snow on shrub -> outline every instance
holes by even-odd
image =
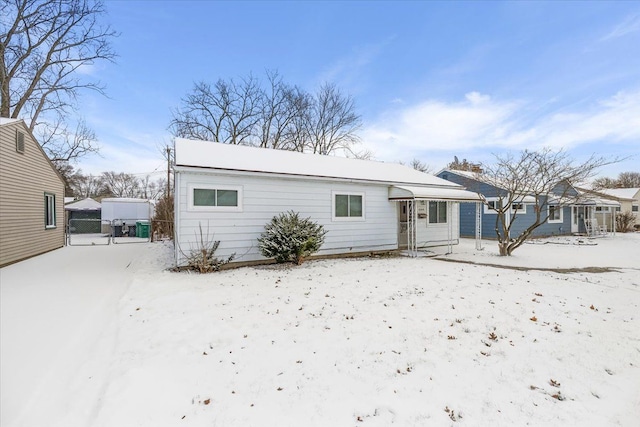
[[[265,230],[258,239],[259,249],[262,255],[269,258],[274,258],[279,263],[291,261],[299,265],[303,262],[304,258],[318,251],[324,242],[324,237],[326,233],[323,227],[314,222],[309,218],[301,219],[298,213],[293,211],[289,211],[273,217],[271,221],[265,226]]]

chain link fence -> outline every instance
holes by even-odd
[[[85,246],[106,245],[110,244],[111,238],[111,226],[109,221],[103,221],[99,219],[69,219],[66,229],[66,237],[67,245],[76,246]]]

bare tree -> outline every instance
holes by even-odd
[[[285,142],[281,144],[281,148],[293,151],[304,152],[310,137],[310,125],[312,121],[312,113],[313,97],[308,93],[298,88],[291,95],[292,108],[295,112],[291,120],[287,123],[283,137]]]
[[[54,129],[49,124],[43,123],[38,129],[38,138],[42,147],[46,150],[50,159],[55,162],[67,162],[75,160],[89,153],[97,153],[99,149],[95,132],[86,125],[85,121],[81,119],[77,124],[74,132],[69,132],[67,126],[57,121]]]
[[[254,77],[250,76],[238,82],[232,80],[228,82],[221,79],[212,87],[207,83],[203,82],[196,83],[191,93],[182,99],[182,106],[174,111],[170,128],[174,136],[233,144],[248,144],[258,121],[262,96],[258,82]]]
[[[510,154],[503,156],[496,155],[496,163],[492,165],[483,165],[484,170],[482,174],[478,174],[478,180],[499,190],[496,201],[492,201],[489,207],[497,212],[495,230],[498,242],[499,253],[503,256],[508,256],[530,238],[534,230],[543,224],[560,209],[580,201],[580,196],[574,190],[573,185],[581,184],[592,178],[600,167],[620,160],[593,156],[578,165],[563,151],[554,152],[548,148],[538,152],[524,151],[518,155]],[[512,207],[532,201],[536,217],[518,236],[512,236],[511,231],[519,210]]]
[[[640,172],[620,172],[617,179],[606,177],[602,177],[595,179],[592,183],[592,188],[595,190],[605,189],[622,188],[636,188],[640,187]]]
[[[414,169],[424,173],[431,173],[433,172],[432,167],[428,165],[416,158],[415,158],[411,161],[410,166]]]
[[[151,180],[149,174],[144,178],[139,180],[140,184],[139,188],[139,192],[136,196],[146,199],[153,200],[157,200],[166,193],[166,179],[162,178],[157,179],[154,181]]]
[[[101,178],[106,191],[111,197],[137,197],[141,194],[140,187],[140,182],[134,175],[121,172],[118,173],[112,171],[108,172],[103,172]]]
[[[356,133],[361,125],[361,118],[355,111],[355,103],[351,96],[342,94],[335,84],[325,83],[320,88],[314,98],[314,102],[312,106],[311,122],[309,128],[309,136],[308,147],[311,152],[325,155],[333,153],[339,150],[350,151],[352,146],[360,140]]]
[[[72,187],[75,197],[82,198],[97,198],[104,195],[104,186],[100,176],[88,175],[84,175],[81,170],[78,170],[77,175],[77,179],[73,181]]]
[[[297,151],[302,144],[296,130],[296,123],[300,123],[300,119],[304,118],[310,104],[307,94],[298,88],[285,83],[277,71],[267,71],[267,77],[269,85],[268,89],[262,93],[259,126],[260,132],[258,146],[265,148],[283,149]],[[297,128],[301,130],[305,128]]]
[[[342,94],[334,84],[324,84],[314,96],[297,87],[286,84],[276,71],[267,71],[268,89],[263,89],[257,79],[252,76],[237,81],[220,79],[213,87],[205,82],[195,84],[192,92],[182,99],[181,106],[174,111],[170,129],[174,136],[233,144],[242,144],[296,151],[310,151],[317,154],[330,154],[341,151],[346,155],[371,157],[369,152],[356,152],[353,145],[360,140],[356,133],[361,124],[360,116],[356,113],[353,98]]]
[[[115,57],[109,41],[117,35],[109,26],[100,25],[99,18],[106,13],[103,4],[100,0],[1,0],[0,7],[1,22],[0,47],[0,117],[26,118],[29,129],[33,132],[39,127],[47,142],[46,151],[57,159],[73,159],[96,150],[92,145],[94,139],[84,139],[79,148],[68,140],[71,133],[67,128],[67,119],[75,109],[78,96],[85,90],[93,90],[103,94],[104,88],[97,82],[84,80],[78,71],[82,68],[92,66],[96,61],[105,60],[112,61]]]
[[[617,188],[635,188],[640,187],[640,172],[621,172],[617,179]]]
[[[605,189],[610,188],[616,188],[617,184],[617,180],[612,178],[606,177],[599,177],[601,178],[596,178],[592,183],[591,187],[595,190]]]

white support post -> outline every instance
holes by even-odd
[[[453,223],[452,214],[452,205],[451,201],[447,201],[446,204],[447,214],[448,236],[448,254],[452,253],[452,249],[453,245],[452,242],[453,232],[452,227]]]
[[[616,234],[616,215],[617,215],[616,211],[616,207],[611,207],[612,211],[612,232],[614,237]]]
[[[482,250],[482,246],[481,242],[482,236],[482,203],[476,201],[476,227],[475,234],[476,240],[475,244],[476,250]]]
[[[407,203],[407,250],[410,256],[416,256],[415,249],[415,208],[414,204],[415,200],[408,200]]]

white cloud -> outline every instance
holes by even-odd
[[[395,111],[387,111],[380,120],[365,127],[362,136],[365,147],[373,151],[377,159],[386,160],[411,158],[418,152],[456,152],[461,154],[478,150],[537,149],[544,147],[568,149],[596,142],[607,144],[640,142],[640,90],[620,93],[595,103],[585,110],[573,110],[569,107],[564,107],[563,112],[537,115],[532,119],[531,111],[538,105],[518,100],[497,101],[477,92],[471,92],[465,95],[465,100],[460,102],[445,102],[437,100],[429,100],[410,106],[399,106]]]
[[[640,13],[636,13],[627,17],[624,21],[619,24],[611,31],[606,35],[599,40],[601,41],[606,41],[624,36],[628,34],[640,31]]]

